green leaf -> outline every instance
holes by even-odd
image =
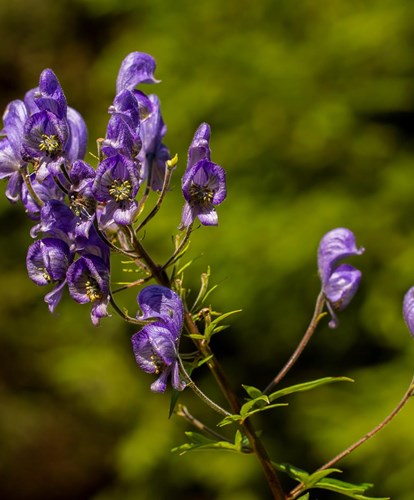
[[[359,500],[389,500],[389,497],[368,497],[362,494],[368,489],[372,487],[373,485],[369,483],[363,483],[358,485],[331,478],[323,478],[312,487],[318,488],[340,493],[345,496]]]
[[[260,408],[266,405],[270,404],[269,398],[265,395],[260,395],[260,396],[254,399],[248,401],[244,404],[242,406],[240,410],[240,416],[245,417],[249,414],[249,411],[257,405]]]
[[[261,391],[257,388],[252,386],[244,385],[242,383],[242,387],[244,388],[247,393],[252,399],[257,398],[263,395],[262,391]]]
[[[305,494],[298,498],[298,500],[309,500],[310,496],[309,498],[309,493],[305,493]]]
[[[306,391],[328,384],[336,382],[346,381],[350,382],[354,382],[353,379],[346,377],[327,377],[291,386],[272,393],[269,395],[269,399],[271,402],[279,398],[293,393]]]
[[[221,315],[211,322],[205,330],[204,335],[206,340],[208,341],[215,332],[216,334],[216,328],[219,323],[229,316],[237,313],[241,312],[241,309],[237,310],[235,310]]]
[[[327,469],[326,469],[319,471],[317,471],[310,475],[308,480],[306,484],[307,487],[311,487],[318,483],[320,480],[324,478],[333,473],[339,473],[343,472],[339,469],[331,468]]]
[[[168,418],[171,418],[179,398],[181,394],[181,392],[174,389],[173,389],[171,393],[171,397],[170,401],[169,412]]]
[[[207,362],[215,356],[212,354],[208,356],[204,358],[203,358],[199,361],[198,362],[196,366],[196,367],[200,367],[201,366]]]
[[[299,482],[306,484],[309,478],[309,474],[304,470],[287,463],[278,463],[272,462],[272,465],[278,470],[286,474],[293,479]]]
[[[241,433],[237,430],[235,437],[235,441],[234,443],[227,441],[216,441],[196,432],[187,432],[185,433],[190,442],[173,448],[171,451],[182,455],[190,451],[213,450],[222,450],[240,453],[241,451],[243,439]]]

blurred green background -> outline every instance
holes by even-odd
[[[145,235],[147,248],[162,260],[168,255],[181,213],[180,176],[185,168],[187,149],[197,125],[206,120],[212,127],[212,159],[227,169],[229,197],[219,209],[220,226],[195,230],[188,259],[194,258],[193,270],[187,273],[186,285],[196,292],[200,274],[211,264],[212,282],[220,285],[210,298],[216,311],[244,310],[231,320],[231,328],[213,340],[213,347],[237,389],[246,384],[264,387],[288,358],[309,323],[319,287],[316,265],[316,248],[325,231],[341,226],[352,228],[366,253],[354,262],[363,272],[362,287],[347,310],[340,314],[340,327],[332,332],[325,320],[286,384],[329,375],[347,375],[356,383],[331,386],[291,398],[289,407],[265,413],[256,423],[273,458],[311,470],[321,465],[368,431],[393,409],[408,385],[414,365],[414,345],[401,317],[402,296],[414,282],[414,41],[412,0],[272,0],[240,1],[84,0],[16,0],[0,3],[0,108],[38,84],[39,72],[50,66],[59,78],[70,105],[81,112],[90,128],[90,151],[95,152],[95,139],[104,134],[119,64],[129,51],[143,51],[154,55],[161,84],[142,88],[159,95],[168,131],[164,143],[181,158],[168,201]],[[134,331],[114,315],[97,329],[90,324],[88,307],[78,306],[66,296],[52,317],[42,300],[46,290],[36,287],[26,276],[25,259],[31,224],[22,211],[2,198],[0,205],[1,228],[0,353],[0,498],[15,500],[117,499],[256,500],[270,498],[260,469],[253,457],[204,452],[180,456],[170,453],[171,447],[184,442],[188,425],[175,416],[168,420],[169,396],[149,393],[152,377],[137,369],[128,339]],[[389,496],[396,500],[412,500],[414,459],[413,407],[411,403],[380,435],[340,463],[345,480],[373,482],[372,496]],[[197,417],[214,427],[217,418],[186,390],[182,399]],[[198,384],[214,398],[222,399],[205,368],[195,373]],[[311,499],[335,499],[339,496],[316,492]],[[124,298],[134,315],[134,296]]]

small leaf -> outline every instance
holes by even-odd
[[[287,463],[281,463],[279,464],[272,461],[272,465],[278,470],[286,474],[293,479],[299,482],[306,484],[309,478],[309,474],[304,470]]]
[[[212,354],[208,356],[204,358],[203,358],[197,363],[196,367],[200,367],[201,366],[207,362],[215,356]]]
[[[246,417],[251,409],[258,404],[259,408],[264,406],[265,405],[270,403],[269,399],[266,395],[262,395],[254,399],[248,401],[244,404],[242,406],[240,410],[240,414],[242,417]]]
[[[250,397],[253,399],[259,397],[263,395],[262,391],[255,387],[242,384],[242,386]]]
[[[314,487],[331,491],[336,492],[354,499],[359,500],[390,500],[389,497],[368,497],[362,494],[368,489],[374,485],[368,483],[364,483],[357,485],[349,483],[339,480],[331,478],[322,478],[318,483],[314,485]]]
[[[241,308],[240,310],[235,310],[221,315],[211,322],[205,330],[204,335],[207,341],[208,341],[215,332],[217,325],[226,318],[231,315],[241,312]]]
[[[333,473],[339,473],[343,472],[339,469],[331,468],[327,469],[326,469],[319,471],[317,471],[310,475],[308,481],[306,484],[307,488],[308,487],[314,486],[316,484],[322,479]]]
[[[201,434],[194,432],[185,432],[186,435],[190,442],[173,448],[171,451],[175,453],[184,454],[190,451],[203,450],[220,450],[236,452],[238,453],[241,452],[241,448],[242,440],[238,438],[236,433],[235,439],[235,443],[227,441],[216,441],[212,440]]]
[[[343,381],[354,382],[353,379],[346,377],[326,377],[319,379],[299,384],[294,385],[277,391],[269,395],[269,399],[271,402],[279,398],[293,393],[306,391],[331,383]]]
[[[169,412],[168,418],[171,418],[179,398],[181,392],[174,389],[172,389],[171,397],[170,401]]]
[[[305,493],[305,494],[298,498],[298,500],[309,500],[310,496],[309,497],[309,493]]]

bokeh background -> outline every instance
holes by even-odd
[[[242,383],[264,387],[288,358],[309,322],[320,286],[316,266],[316,249],[323,234],[336,226],[350,227],[367,251],[354,262],[363,272],[362,287],[347,310],[340,314],[340,327],[332,332],[324,321],[286,384],[329,375],[347,375],[356,383],[331,386],[290,398],[289,407],[264,413],[256,422],[272,457],[312,471],[367,432],[391,411],[405,391],[413,371],[414,345],[400,315],[403,294],[414,282],[414,3],[410,0],[255,0],[164,1],[160,0],[15,0],[0,3],[0,108],[38,84],[39,73],[48,66],[58,75],[70,105],[81,112],[89,125],[91,153],[95,151],[95,139],[104,134],[119,64],[129,51],[145,51],[156,57],[159,85],[142,89],[159,94],[168,131],[164,142],[181,158],[166,205],[146,233],[146,248],[162,260],[169,253],[181,212],[180,174],[184,171],[188,145],[197,126],[204,120],[211,124],[213,160],[228,170],[228,199],[219,209],[220,227],[195,230],[187,259],[195,259],[185,283],[196,293],[200,273],[212,266],[212,283],[220,285],[210,298],[216,311],[244,310],[230,319],[231,327],[213,340],[213,347],[237,389]],[[42,299],[45,292],[26,277],[25,258],[31,224],[19,206],[12,206],[2,197],[0,244],[0,498],[15,500],[117,499],[256,500],[270,498],[254,457],[205,452],[178,456],[169,449],[184,442],[187,423],[174,416],[168,421],[169,395],[154,395],[148,390],[153,377],[141,372],[135,364],[128,337],[135,331],[115,316],[95,328],[90,324],[88,307],[74,304],[67,295],[52,317]],[[372,496],[389,496],[396,500],[412,500],[414,459],[413,407],[411,403],[380,435],[340,463],[345,480],[373,482]],[[217,417],[186,391],[182,399],[197,417],[214,427]],[[222,399],[205,368],[195,373],[198,384],[214,398]],[[310,498],[335,499],[339,495],[318,493]],[[134,297],[124,297],[134,315]],[[122,279],[134,279],[131,267]]]

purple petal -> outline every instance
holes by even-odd
[[[138,295],[138,302],[143,316],[137,316],[138,319],[160,318],[169,325],[174,341],[178,339],[182,330],[183,318],[183,306],[181,300],[178,295],[169,288],[158,285],[151,285],[144,288]]]
[[[116,94],[119,94],[123,89],[132,90],[140,83],[158,83],[159,81],[154,78],[153,74],[155,70],[156,66],[155,60],[148,54],[140,52],[133,52],[125,57],[121,64],[117,78],[116,87]]]
[[[204,159],[210,160],[210,148],[209,144],[210,138],[210,126],[206,123],[202,123],[198,128],[194,136],[188,151],[188,159],[187,168],[190,168],[198,162],[199,160]]]
[[[181,222],[179,229],[184,229],[194,222],[196,215],[193,210],[189,203],[186,200],[185,202],[182,213]]]
[[[414,337],[414,287],[411,287],[405,295],[403,302],[403,313],[404,319],[409,330],[412,336]]]
[[[55,309],[60,301],[62,297],[64,289],[67,283],[66,280],[65,280],[60,283],[58,283],[54,289],[52,291],[45,295],[44,300],[48,305],[48,310],[49,308],[50,313],[54,313]]]
[[[318,265],[319,273],[321,277],[323,285],[329,280],[334,268],[339,261],[345,258],[355,255],[360,255],[364,252],[364,248],[357,248],[354,234],[349,229],[343,228],[336,228],[325,234],[320,243],[318,251]]]
[[[361,277],[361,272],[352,266],[347,264],[340,264],[331,275],[324,289],[325,296],[336,310],[343,310],[348,305],[358,288]]]
[[[87,150],[88,134],[87,128],[84,120],[80,113],[68,106],[67,113],[67,118],[70,133],[69,140],[66,146],[67,159],[72,162],[78,159],[84,159]]]
[[[202,224],[206,226],[214,226],[218,225],[218,216],[216,211],[213,205],[209,204],[211,205],[201,206],[203,207],[197,207],[197,212],[196,214],[198,218],[201,223]]]
[[[34,98],[37,105],[40,110],[50,111],[60,118],[66,117],[67,107],[66,99],[60,84],[54,72],[50,69],[45,69],[40,76],[38,93],[35,94]]]

